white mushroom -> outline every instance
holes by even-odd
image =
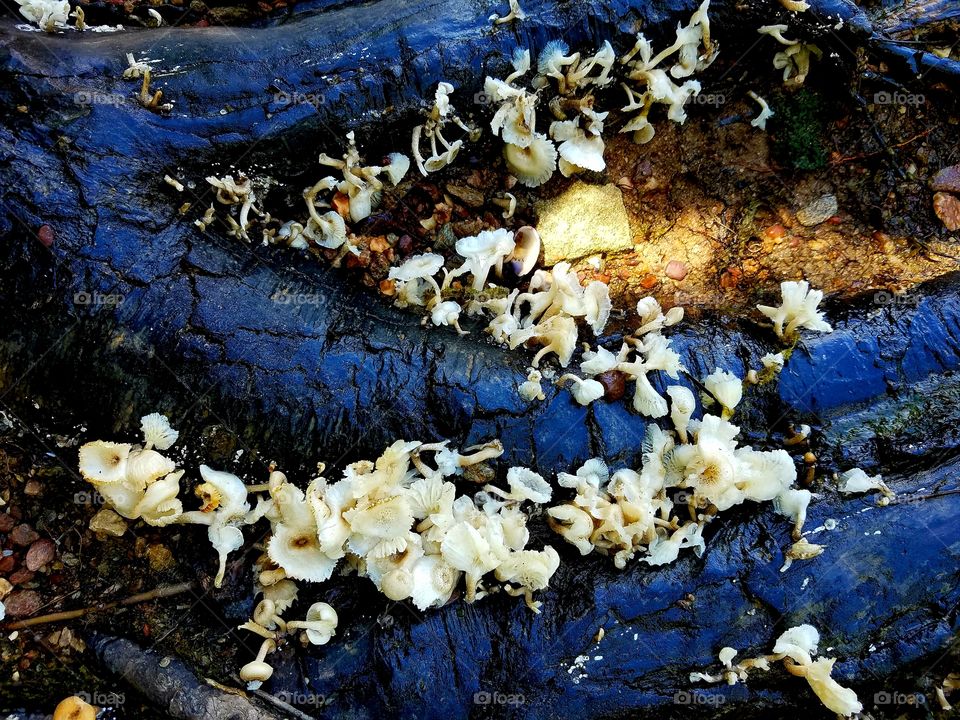
[[[287,622],[287,628],[291,630],[304,629],[310,643],[314,645],[325,645],[336,634],[335,630],[338,624],[338,615],[332,606],[324,602],[312,603],[307,612],[305,620],[301,621],[296,620]]]
[[[572,374],[568,373],[563,375],[557,380],[557,384],[561,384],[568,381],[572,381],[571,393],[576,401],[581,405],[587,405],[602,397],[605,391],[603,385],[598,381],[591,379],[582,379]]]
[[[169,449],[178,439],[179,433],[171,427],[167,417],[158,413],[151,413],[141,418],[141,428],[144,438],[146,449],[154,448],[161,451]]]
[[[447,281],[468,272],[473,276],[472,289],[478,292],[485,287],[488,275],[493,268],[501,268],[504,260],[514,251],[515,243],[512,232],[502,228],[495,230],[485,230],[476,235],[462,238],[456,242],[456,250],[465,260],[462,266],[447,276]]]

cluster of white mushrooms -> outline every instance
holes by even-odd
[[[433,172],[437,172],[453,162],[463,145],[463,139],[458,139],[450,142],[444,138],[442,131],[447,124],[451,123],[467,133],[471,140],[479,139],[479,130],[466,125],[456,113],[450,101],[450,96],[454,89],[450,83],[440,82],[435,92],[434,104],[426,115],[425,123],[414,127],[411,144],[413,156],[419,171],[424,177]],[[424,140],[429,143],[430,155],[425,159],[422,154],[422,144]]]
[[[257,199],[252,180],[242,175],[235,179],[232,175],[206,177],[206,181],[216,190],[216,200],[230,209],[225,218],[228,235],[246,241],[250,240],[249,231],[256,215],[262,228],[262,244],[282,244],[297,249],[305,249],[311,246],[359,254],[359,250],[353,243],[345,218],[355,223],[368,217],[380,202],[385,181],[395,187],[409,171],[410,159],[401,153],[391,153],[383,166],[363,164],[352,130],[347,135],[347,148],[340,159],[321,153],[318,160],[320,165],[338,170],[342,179],[327,175],[303,191],[308,217],[305,223],[290,220],[282,224],[273,223],[270,214],[258,209],[255,204]],[[203,217],[194,223],[203,231],[215,219],[215,210],[213,204]]]
[[[783,70],[783,83],[789,87],[797,87],[803,84],[809,72],[812,58],[822,59],[822,52],[816,45],[786,38],[784,34],[789,29],[787,24],[764,25],[757,30],[762,35],[769,35],[785,48],[774,55],[773,64],[775,68]]]
[[[528,549],[528,509],[551,500],[552,488],[540,475],[519,466],[506,471],[507,490],[487,482],[491,475],[476,466],[499,457],[504,450],[498,440],[458,452],[445,443],[395,442],[376,460],[349,464],[338,482],[327,482],[322,464],[304,491],[273,469],[266,484],[248,486],[236,475],[200,465],[201,482],[193,489],[201,507],[186,511],[179,495],[184,471],[161,452],[170,448],[179,437],[165,417],[156,413],[142,418],[143,444],[94,441],[81,447],[79,469],[110,506],[99,511],[161,527],[176,523],[204,525],[219,559],[215,585],[222,584],[228,555],[244,545],[243,528],[266,518],[272,529],[265,553],[257,560],[256,589],[261,598],[250,621],[240,626],[264,638],[258,657],[242,669],[241,677],[255,688],[273,672],[264,659],[278,644],[280,633],[303,629],[308,642],[324,645],[335,632],[337,613],[326,603],[314,603],[303,621],[284,621],[282,614],[297,600],[297,582],[324,582],[341,563],[369,580],[392,601],[411,600],[421,611],[448,603],[463,579],[467,603],[499,590],[525,598],[528,608],[540,612],[532,593],[546,588],[560,561],[554,548]],[[471,495],[457,495],[457,479],[481,483],[481,490]]]
[[[696,672],[690,674],[691,682],[718,683],[724,681],[730,685],[747,680],[749,673],[754,670],[769,671],[771,663],[782,661],[786,670],[792,674],[806,679],[810,687],[825,707],[840,716],[849,717],[863,710],[862,704],[853,690],[842,686],[831,676],[836,659],[822,657],[815,660],[821,635],[813,626],[804,624],[789,629],[779,636],[773,648],[773,654],[750,658],[734,663],[738,651],[731,647],[722,647],[718,657],[724,668],[716,674]]]
[[[73,28],[78,31],[105,32],[115,32],[123,29],[122,25],[111,26],[107,25],[86,25],[84,9],[78,4],[72,12],[69,0],[17,0],[20,13],[24,18],[35,25],[37,29],[49,33],[57,33],[70,29],[70,18],[74,19]],[[147,11],[151,21],[157,26],[162,23],[162,17],[153,7]],[[30,30],[31,26],[18,26],[19,29]]]
[[[708,12],[710,0],[704,0],[685,27],[678,24],[675,42],[654,56],[650,41],[639,33],[634,47],[621,58],[621,63],[627,66],[627,82],[621,84],[628,96],[628,104],[621,111],[637,113],[620,131],[632,132],[634,141],[641,144],[648,142],[654,137],[655,130],[648,117],[653,105],[658,103],[668,105],[667,118],[681,124],[686,120],[685,104],[702,89],[698,80],[688,79],[678,86],[673,79],[687,78],[709,66],[718,54],[717,44],[711,39]],[[657,66],[675,54],[677,61],[668,69]]]
[[[502,80],[488,76],[485,81],[484,95],[498,107],[490,123],[492,131],[504,141],[504,156],[509,170],[524,185],[535,187],[547,181],[558,167],[565,177],[586,170],[600,171],[605,168],[603,140],[601,136],[607,114],[595,112],[592,88],[601,88],[613,82],[610,74],[616,58],[612,47],[607,40],[595,54],[584,58],[578,53],[569,53],[568,46],[559,40],[546,44],[537,61],[537,72],[532,80],[533,92],[515,83],[532,69],[530,49],[517,49],[512,59],[513,72]],[[540,93],[549,88],[555,93],[548,104],[553,120],[546,134],[536,131],[536,109]]]
[[[530,49],[517,48],[512,58],[512,72],[502,79],[486,76],[483,95],[496,108],[489,127],[502,141],[507,170],[523,185],[536,188],[549,180],[557,169],[565,176],[605,169],[603,130],[608,114],[596,109],[594,91],[619,81],[628,99],[621,111],[631,116],[620,129],[642,145],[656,135],[649,116],[655,104],[667,105],[667,119],[682,124],[687,119],[685,105],[701,92],[701,83],[692,76],[708,67],[718,55],[718,43],[710,36],[709,0],[704,0],[686,24],[678,23],[675,42],[657,53],[641,32],[632,48],[618,59],[609,40],[590,56],[572,51],[561,41],[551,41],[539,52],[534,69]],[[337,169],[343,177],[326,176],[303,192],[308,214],[307,220],[271,221],[270,214],[257,211],[250,179],[240,176],[208,177],[207,181],[217,189],[218,202],[232,206],[226,220],[228,235],[247,241],[255,217],[260,220],[263,244],[278,244],[300,249],[315,247],[340,250],[337,264],[345,253],[360,254],[346,221],[356,223],[369,216],[380,200],[385,180],[395,186],[407,173],[411,160],[401,153],[391,153],[383,166],[364,166],[351,131],[342,159],[320,154],[319,164]],[[478,141],[481,129],[460,118],[451,102],[454,85],[440,81],[424,120],[413,129],[410,146],[414,163],[423,177],[453,164],[466,140]],[[758,29],[786,46],[774,59],[775,67],[784,69],[784,82],[798,86],[808,74],[811,57],[821,55],[815,46],[784,38],[787,25],[767,25]],[[138,68],[144,68],[140,103],[154,111],[169,110],[169,103],[160,104],[160,92],[149,93],[149,67],[128,57],[131,66],[124,73],[124,77],[139,77]],[[750,122],[762,130],[774,112],[763,98],[749,90],[748,95],[760,106],[760,114]],[[537,107],[544,100],[552,121],[538,130]],[[457,320],[450,305],[442,307],[435,317],[449,325]],[[524,19],[523,11],[511,0],[511,12],[495,23]],[[216,218],[213,205],[195,223],[202,231]],[[808,6],[794,0],[782,0],[786,9],[800,13]],[[458,139],[443,135],[452,128],[465,134]],[[516,198],[511,197],[503,217],[510,217]],[[535,70],[527,87],[519,81]],[[50,0],[22,0],[41,4]]]
[[[541,247],[539,235],[533,227],[525,226],[515,233],[505,229],[490,230],[458,240],[455,247],[463,261],[456,269],[446,270],[444,256],[434,253],[415,255],[390,270],[389,279],[395,283],[397,305],[425,307],[429,311],[433,324],[454,326],[460,333],[459,319],[462,311],[471,316],[486,316],[491,318],[484,330],[496,341],[513,349],[524,344],[538,345],[539,349],[532,361],[535,368],[547,354],[555,354],[561,367],[568,365],[576,347],[579,332],[577,320],[581,319],[596,334],[600,334],[607,322],[612,307],[607,284],[597,281],[582,285],[568,263],[558,263],[550,271],[534,270]],[[533,272],[525,293],[516,288],[509,293],[488,279],[501,274],[507,264],[512,264],[514,275],[521,277]],[[452,293],[452,281],[469,273],[472,279],[464,291],[469,299],[465,305],[443,297]],[[434,276],[443,271],[441,284]]]
[[[299,582],[326,582],[340,566],[370,580],[378,590],[393,601],[409,600],[421,610],[446,604],[462,584],[467,603],[499,590],[522,597],[534,612],[541,610],[532,593],[546,588],[559,565],[559,553],[549,545],[540,550],[529,549],[528,517],[553,499],[552,485],[532,470],[517,466],[507,469],[505,488],[491,481],[497,474],[486,464],[504,453],[499,440],[457,451],[446,443],[395,442],[377,459],[347,465],[339,481],[327,481],[322,463],[304,490],[272,467],[267,483],[249,486],[236,475],[200,465],[200,483],[193,488],[200,507],[185,511],[181,493],[182,468],[164,454],[180,437],[165,416],[154,413],[141,419],[142,444],[95,441],[80,447],[80,471],[107,502],[90,527],[110,526],[103,515],[112,514],[156,526],[202,524],[218,557],[217,587],[223,580],[228,556],[244,544],[243,528],[266,519],[271,535],[255,565],[257,604],[251,619],[240,627],[263,638],[258,655],[241,669],[240,677],[254,689],[273,674],[267,659],[287,633],[301,631],[302,642],[323,645],[337,632],[337,612],[323,601],[312,604],[301,621],[282,618],[297,599]],[[683,318],[677,308],[665,313],[650,297],[638,305],[641,326],[616,355],[601,347],[584,353],[581,369],[587,376],[613,367],[629,373],[638,384],[638,410],[652,417],[670,416],[671,430],[649,424],[640,468],[611,471],[600,457],[589,460],[573,474],[559,473],[558,485],[573,492],[572,498],[545,511],[550,527],[584,555],[594,552],[611,555],[618,569],[634,558],[654,567],[673,562],[686,547],[699,556],[705,548],[704,528],[717,514],[745,501],[774,502],[777,511],[794,521],[794,542],[787,559],[808,559],[823,551],[800,536],[812,492],[797,488],[795,463],[785,449],[763,451],[738,446],[739,428],[729,421],[742,395],[744,382],[719,368],[703,380],[703,405],[716,404],[719,413],[694,419],[697,403],[692,390],[679,384],[666,387],[666,399],[650,386],[645,374],[656,368],[674,377],[683,367],[661,331]],[[611,309],[604,285],[605,309],[595,316],[596,302],[565,267],[541,274],[528,292],[470,302],[491,313],[506,342],[516,331],[537,339],[532,329],[555,318],[584,318],[598,333]],[[792,340],[800,328],[830,331],[816,306],[821,296],[800,281],[782,284],[783,305],[762,308],[780,337]],[[444,288],[452,277],[471,274],[477,290],[487,289],[487,276],[505,262],[523,263],[513,236],[505,230],[469,240],[485,245],[485,252],[463,250],[464,264],[444,274]],[[413,304],[441,307],[443,289],[433,277],[444,264],[440,255],[407,261],[400,294]],[[790,653],[782,637],[773,652],[792,659],[788,669],[807,678],[825,704],[846,698],[829,677],[832,661]],[[839,477],[841,492],[890,492],[881,479],[854,468]],[[721,655],[727,669],[719,676],[698,676],[702,680],[743,679],[750,668],[764,666],[771,658],[761,658],[733,665],[727,648]],[[575,340],[545,344],[535,362],[550,351],[565,365],[573,351]],[[777,373],[784,365],[783,353],[765,355],[762,372]],[[572,376],[585,396],[595,395],[589,381]],[[478,492],[457,495],[463,483],[478,483]],[[796,437],[806,438],[811,430],[803,426]]]
[[[745,380],[719,368],[702,380],[702,407],[715,408],[719,414],[704,414],[701,420],[692,419],[698,405],[694,393],[685,385],[669,385],[661,396],[647,376],[657,370],[676,380],[684,367],[662,330],[680,321],[683,314],[679,307],[665,313],[652,297],[638,302],[639,329],[626,338],[617,354],[600,346],[584,353],[580,368],[586,380],[567,374],[557,381],[574,380],[573,399],[585,405],[602,397],[605,388],[592,377],[616,370],[627,374],[635,384],[633,407],[639,414],[658,419],[669,414],[673,428],[668,432],[653,424],[648,427],[640,469],[624,468],[612,473],[601,458],[591,459],[573,475],[561,473],[557,482],[577,494],[568,502],[548,509],[551,526],[584,555],[594,551],[613,555],[616,566],[621,568],[640,552],[642,561],[654,566],[674,561],[682,548],[692,547],[699,556],[703,549],[702,529],[716,514],[748,500],[756,502],[773,501],[777,511],[793,520],[795,543],[787,553],[787,561],[813,558],[823,550],[800,537],[812,492],[794,487],[797,476],[793,458],[784,450],[760,451],[738,445],[739,427],[729,422],[743,396],[744,386],[759,382],[759,373],[753,370]],[[826,332],[832,331],[816,308],[822,296],[802,281],[782,283],[783,302],[779,307],[760,306],[759,310],[772,319],[777,336],[792,341],[800,328]],[[881,481],[859,476],[856,470],[844,486],[844,492],[880,487]],[[543,399],[539,375],[532,374],[519,390],[528,400]],[[762,372],[773,374],[783,369],[784,355],[778,353],[764,355]],[[803,427],[797,437],[806,438],[810,428]]]
[[[42,31],[53,33],[68,26],[71,9],[68,0],[18,0],[19,9],[24,18],[38,26]]]

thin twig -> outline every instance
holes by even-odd
[[[933,130],[926,130],[902,142],[893,145],[885,146],[884,149],[873,152],[839,158],[830,162],[831,165],[836,165],[852,161],[859,160],[886,153],[895,148],[901,148],[922,138],[927,136]]]
[[[133,595],[123,599],[107,603],[74,610],[64,611],[34,617],[9,623],[2,626],[2,630],[11,630],[71,620],[95,613],[121,607],[129,606],[156,599],[165,598],[181,594],[196,589],[198,583],[194,581],[174,585],[162,586],[153,590]]]

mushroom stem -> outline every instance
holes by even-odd
[[[469,455],[459,455],[458,460],[459,466],[463,468],[488,460],[500,457],[503,453],[503,447],[499,440],[495,440],[491,442],[476,446],[465,448],[465,452],[477,451]]]

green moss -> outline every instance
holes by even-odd
[[[799,170],[813,170],[825,167],[827,159],[826,147],[826,127],[823,117],[823,103],[819,96],[808,88],[804,88],[793,94],[780,93],[776,96],[774,105],[776,114],[771,119],[771,128],[775,137],[774,151],[779,163]]]

